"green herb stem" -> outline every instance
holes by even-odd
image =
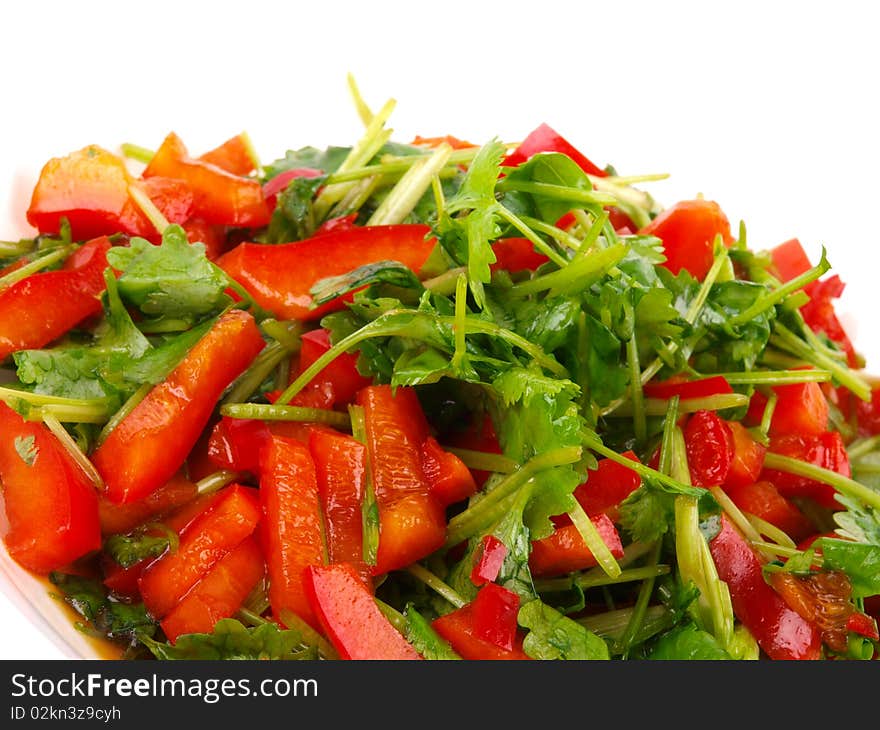
[[[67,258],[78,247],[74,245],[70,245],[52,249],[47,253],[20,267],[0,277],[0,291],[11,285],[47,268]]]
[[[407,572],[423,582],[435,592],[457,608],[464,606],[467,601],[448,585],[437,576],[419,563],[414,563],[406,568]]]
[[[794,458],[768,451],[765,455],[764,465],[766,469],[771,469],[808,478],[829,485],[841,493],[875,509],[880,509],[880,493],[850,478],[844,476],[834,471],[810,464]]]
[[[491,453],[444,445],[442,448],[446,451],[455,454],[470,469],[506,474],[510,474],[518,470],[520,466],[516,461],[500,454]]]
[[[275,421],[292,421],[312,423],[320,423],[343,429],[349,429],[351,424],[350,417],[347,413],[325,409],[273,404],[239,403],[229,403],[221,406],[220,415],[238,419],[251,419]]]

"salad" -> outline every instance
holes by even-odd
[[[475,144],[450,136],[395,140],[388,124],[395,102],[373,111],[349,80],[364,132],[352,146],[293,149],[265,164],[244,132],[197,156],[171,131],[154,150],[127,143],[114,152],[96,143],[45,163],[26,211],[36,237],[0,243],[0,466],[8,554],[76,612],[75,625],[133,659],[410,659],[414,660],[873,659],[880,645],[880,390],[834,311],[843,286],[824,253],[812,262],[797,239],[750,247],[745,224],[732,226],[719,203],[699,197],[662,206],[643,188],[661,175],[627,176],[596,164],[545,123],[519,141]]]

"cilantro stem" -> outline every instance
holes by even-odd
[[[523,192],[564,201],[568,201],[582,205],[604,206],[616,204],[619,200],[615,195],[576,187],[521,180],[513,180],[506,178],[498,183],[497,187],[498,191],[516,191]]]
[[[478,451],[444,445],[443,449],[458,456],[469,469],[473,469],[505,474],[510,474],[520,468],[519,464],[514,460],[499,454]]]
[[[551,289],[551,295],[555,293],[564,293],[571,290],[585,290],[617,264],[626,254],[627,248],[623,243],[608,248],[591,250],[588,255],[568,263],[560,270],[541,275],[515,285],[510,289],[510,293],[525,296]]]
[[[389,225],[402,223],[415,207],[430,186],[431,182],[446,164],[453,149],[448,143],[440,144],[431,156],[414,164],[400,179],[373,213],[366,225]]]
[[[612,577],[605,573],[589,576],[584,574],[568,577],[537,580],[534,584],[536,591],[540,593],[561,592],[569,589],[574,585],[584,590],[602,586],[621,584],[643,580],[669,574],[671,570],[669,565],[657,564],[622,570],[618,576]]]
[[[773,390],[767,398],[767,402],[759,426],[759,431],[762,435],[764,439],[768,439],[769,431],[773,416],[778,400],[778,393]]]
[[[35,239],[21,239],[18,241],[0,241],[0,259],[18,258],[34,250],[36,243]]]
[[[459,373],[467,353],[466,346],[467,289],[468,279],[466,274],[462,273],[457,277],[456,284],[454,306],[454,315],[455,323],[453,327],[454,337],[454,351],[451,363],[453,371]]]
[[[529,216],[521,216],[520,219],[527,225],[534,230],[550,236],[560,243],[575,251],[580,249],[582,241],[566,231],[536,218]]]
[[[369,450],[366,450],[364,489],[361,510],[362,538],[362,554],[364,562],[368,565],[375,566],[377,561],[378,546],[380,535],[380,527],[378,505],[373,484],[373,473],[372,464],[369,458]],[[366,435],[365,412],[363,407],[358,405],[349,405],[348,409],[351,420],[351,430],[353,438],[366,446]]]
[[[380,599],[374,597],[374,601],[379,609],[386,618],[398,632],[405,634],[407,627],[407,621],[405,616],[394,608]]]
[[[515,228],[534,245],[536,249],[545,255],[560,267],[566,267],[569,263],[567,258],[563,256],[533,231],[530,226],[503,205],[497,204],[496,206],[497,214]]]
[[[595,526],[577,500],[568,514],[579,533],[599,565],[609,577],[616,578],[620,576],[622,570]]]
[[[87,478],[99,492],[105,491],[106,485],[100,474],[89,459],[83,452],[58,419],[53,415],[44,411],[42,419],[47,428],[52,432]]]
[[[50,407],[49,412],[61,421],[87,423],[104,423],[109,416],[113,401],[109,398],[83,399],[70,398],[40,394],[22,390],[0,386],[0,400],[14,409],[22,402],[33,407]],[[39,411],[36,415],[26,416],[30,420],[41,420],[43,412]]]
[[[458,514],[450,519],[447,528],[445,547],[450,548],[478,533],[492,524],[503,514],[505,501],[509,498],[514,497],[520,488],[532,479],[534,475],[546,470],[575,463],[581,459],[582,451],[581,447],[570,446],[552,449],[537,455],[528,461],[523,466],[500,481],[490,492]]]
[[[346,413],[326,409],[310,408],[286,405],[246,403],[229,403],[221,406],[220,415],[238,419],[251,419],[275,421],[291,421],[326,424],[338,428],[346,429],[350,428],[350,416]]]
[[[859,439],[851,443],[847,449],[850,460],[854,461],[870,453],[880,447],[880,435],[876,435],[869,437]]]
[[[67,258],[78,247],[74,245],[69,245],[57,248],[6,274],[0,278],[0,291],[11,285],[45,269]]]
[[[575,619],[582,626],[607,639],[617,642],[629,624],[635,611],[635,607],[612,610],[604,613]],[[639,631],[631,638],[631,645],[641,643],[669,626],[672,618],[671,612],[662,605],[649,606],[642,614]]]
[[[347,73],[347,83],[350,95],[355,106],[357,113],[365,127],[369,126],[374,116],[373,112],[362,97],[360,90],[352,73]]]
[[[281,622],[286,628],[295,630],[299,632],[304,642],[309,645],[315,647],[320,655],[329,660],[335,660],[339,659],[339,655],[333,646],[307,622],[298,615],[286,608],[281,608],[278,616]]]
[[[709,490],[721,507],[724,512],[739,529],[750,543],[755,544],[761,541],[761,535],[747,517],[720,487],[710,487]],[[772,560],[772,555],[760,551],[766,560]]]
[[[255,393],[278,365],[290,354],[290,350],[281,342],[275,341],[266,346],[257,356],[245,372],[240,375],[232,385],[226,396],[222,401],[222,405],[246,402]]]
[[[628,622],[616,645],[617,651],[626,659],[637,635],[643,624],[656,581],[656,575],[649,575],[643,581],[638,593],[637,598]],[[650,557],[650,562],[653,567],[657,566],[659,559],[662,544],[658,541],[654,548]]]
[[[423,281],[422,284],[426,289],[434,293],[446,296],[450,295],[455,292],[458,279],[460,274],[468,272],[466,267],[456,267],[445,272],[439,275]]]
[[[693,413],[699,410],[712,410],[716,411],[747,406],[750,400],[748,395],[736,393],[724,393],[704,397],[681,399],[679,407],[680,413]],[[665,416],[668,399],[656,398],[644,398],[642,413],[647,416]],[[632,401],[628,401],[608,416],[615,417],[631,417],[635,412],[635,405]]]
[[[460,608],[468,602],[465,599],[433,573],[425,568],[420,563],[414,563],[406,568],[409,573],[423,582],[456,608]]]
[[[201,495],[214,493],[223,487],[239,479],[241,475],[237,472],[229,470],[218,470],[196,482],[197,494]]]
[[[850,478],[844,476],[834,471],[810,464],[794,458],[768,451],[765,455],[764,468],[771,469],[804,477],[829,485],[839,492],[875,509],[880,509],[880,493]]]
[[[103,427],[96,440],[96,446],[99,446],[119,423],[145,398],[152,388],[150,383],[143,383],[110,418]]]
[[[769,294],[760,298],[749,307],[730,319],[730,326],[738,326],[750,321],[766,310],[774,306],[790,294],[798,291],[808,284],[818,279],[830,269],[830,264],[827,260],[824,247],[823,247],[821,260],[819,264],[774,290]]]
[[[135,160],[144,164],[149,164],[155,153],[154,151],[145,147],[131,143],[122,143],[120,146],[121,153],[127,158]]]
[[[765,385],[769,386],[813,382],[829,382],[832,378],[831,371],[815,368],[809,369],[781,370],[719,373],[716,377],[723,377],[730,385]]]
[[[634,431],[637,446],[643,447],[647,438],[647,415],[644,405],[644,395],[640,378],[641,373],[637,340],[634,331],[626,344],[627,363],[630,375],[630,401],[632,408],[632,412]],[[630,302],[625,303],[625,314],[629,319],[634,315]]]
[[[606,226],[609,220],[609,212],[603,209],[601,213],[590,223],[588,219],[585,211],[580,210],[574,211],[575,217],[581,226],[586,232],[577,250],[571,260],[569,265],[573,264],[583,258],[592,250]]]
[[[417,163],[429,159],[433,153],[408,155],[403,157],[383,156],[383,162],[355,168],[342,172],[338,170],[327,177],[327,184],[352,182],[372,177],[392,178],[398,174],[404,173]],[[478,148],[459,149],[451,152],[446,164],[439,174],[441,176],[445,175],[446,171],[457,172],[458,165],[470,162],[477,154]]]

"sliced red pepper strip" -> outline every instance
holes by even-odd
[[[478,147],[474,144],[451,135],[428,137],[417,135],[410,144],[416,146],[425,146],[435,148],[445,143],[454,149],[465,149]]]
[[[641,485],[641,477],[634,471],[610,459],[600,459],[597,468],[588,472],[587,481],[575,488],[574,495],[587,514],[592,517],[605,513],[615,522],[618,517],[618,505]],[[639,463],[638,456],[629,449],[620,455]]]
[[[269,578],[269,599],[274,616],[278,619],[283,608],[291,611],[317,629],[319,625],[304,588],[304,569],[311,565],[323,565],[326,561],[323,529],[315,465],[308,447],[301,442],[274,435],[263,451],[259,492],[264,517],[262,537]]]
[[[780,494],[778,489],[769,481],[763,480],[748,484],[724,485],[723,490],[740,510],[752,514],[777,527],[787,534],[797,543],[814,533],[817,529],[802,511],[792,502]]]
[[[567,155],[585,172],[595,176],[604,177],[608,174],[592,162],[563,137],[547,124],[543,123],[529,134],[503,161],[502,165],[511,167],[519,165],[526,161],[536,154],[546,152],[555,152]]]
[[[183,634],[212,632],[217,621],[233,616],[264,575],[265,567],[258,541],[252,537],[248,537],[218,561],[167,615],[161,622],[161,628],[172,644]]]
[[[430,495],[430,486],[423,471],[421,446],[428,435],[428,425],[415,392],[412,388],[400,387],[394,393],[388,384],[366,387],[358,393],[357,402],[364,408],[367,452],[379,513],[380,537],[374,574],[380,574],[403,567],[426,556],[443,545],[446,530],[445,509]]]
[[[211,504],[209,508],[189,523],[181,536],[177,550],[159,557],[145,569],[139,581],[140,592],[147,609],[152,616],[159,619],[163,619],[215,564],[253,532],[260,520],[260,508],[257,490],[237,484],[225,488]]]
[[[193,195],[193,214],[209,223],[239,227],[260,227],[269,223],[270,211],[259,182],[255,179],[233,174],[217,166],[190,156],[182,140],[172,131],[167,136],[143,172],[143,177],[148,178],[156,175],[181,180],[187,184]]]
[[[248,472],[254,475],[259,475],[261,450],[270,441],[271,433],[266,423],[260,420],[222,417],[212,429],[207,448],[208,456],[217,468],[240,472]]]
[[[304,570],[304,582],[312,611],[317,616],[323,630],[343,660],[422,660],[421,656],[391,624],[378,608],[372,595],[364,585],[355,568],[345,562],[325,566],[311,565]]]
[[[202,161],[218,167],[232,174],[245,177],[254,171],[254,163],[243,135],[239,134],[232,137],[213,149],[200,155],[198,159]]]
[[[718,571],[719,578],[728,585],[735,615],[745,625],[765,654],[775,660],[815,660],[821,657],[821,637],[818,629],[789,607],[783,599],[764,579],[761,560],[726,516],[722,516],[722,529],[710,542],[710,551]]]
[[[362,226],[346,230],[333,231],[297,242],[272,245],[253,243],[241,243],[218,260],[218,265],[247,290],[258,304],[282,319],[315,320],[344,305],[341,298],[313,309],[310,291],[313,285],[321,279],[346,273],[361,266],[381,260],[399,261],[416,273],[424,265],[435,246],[434,238],[425,239],[431,228],[416,223],[384,226]]]
[[[755,439],[744,425],[736,421],[726,421],[731,433],[733,446],[733,454],[729,472],[725,481],[725,486],[744,486],[752,484],[758,480],[763,464],[767,448]]]
[[[875,641],[880,641],[880,633],[878,633],[878,628],[876,620],[867,614],[860,612],[853,612],[846,621],[846,630]]]
[[[429,436],[422,445],[422,469],[429,484],[430,494],[444,507],[465,500],[477,492],[477,485],[471,472],[458,456],[443,449],[433,436]]]
[[[778,398],[771,420],[769,431],[770,436],[794,435],[805,436],[817,436],[828,430],[829,406],[819,383],[808,382],[796,384],[774,386],[773,389]]]
[[[808,271],[812,266],[810,260],[798,238],[793,238],[770,249],[770,255],[775,271],[781,281],[785,283]]]
[[[0,477],[7,528],[3,538],[10,557],[26,569],[42,574],[61,568],[88,553],[99,548],[101,543],[97,498],[94,487],[58,440],[43,423],[27,421],[0,400]]]
[[[370,589],[369,571],[363,560],[363,501],[366,482],[366,447],[352,437],[326,429],[321,430],[315,429],[310,434],[309,449],[315,463],[319,497],[326,527],[326,539],[329,563],[351,563]]]
[[[512,651],[514,647],[518,631],[517,616],[521,600],[517,594],[493,582],[482,585],[473,602],[473,608],[474,628],[476,636],[505,650]]]
[[[107,485],[106,497],[115,504],[140,500],[160,487],[181,467],[207,424],[218,399],[227,386],[242,373],[263,347],[264,342],[251,314],[240,310],[230,310],[222,315],[208,332],[196,343],[164,381],[153,388],[141,402],[114,428],[92,456],[92,461]]]
[[[703,487],[718,486],[725,483],[729,475],[734,455],[734,442],[732,432],[728,424],[713,411],[701,410],[690,416],[684,430],[684,435],[691,481],[696,486]]]
[[[532,541],[532,548],[529,558],[529,568],[535,577],[547,577],[586,569],[596,566],[598,562],[574,524],[557,526],[555,530],[549,537]],[[614,558],[623,557],[623,547],[618,531],[609,517],[604,514],[589,517]]]
[[[550,260],[546,255],[535,250],[534,245],[528,238],[502,238],[492,244],[492,249],[496,257],[495,263],[490,266],[491,271],[502,270],[515,273],[526,270],[533,271]]]
[[[511,650],[505,649],[479,636],[475,626],[474,601],[434,620],[431,625],[437,633],[448,642],[464,660],[532,660],[522,649],[523,632],[518,631]]]
[[[733,242],[728,219],[718,204],[711,200],[698,199],[681,201],[663,211],[638,232],[642,235],[654,235],[662,240],[666,260],[662,265],[676,275],[683,269],[702,282],[713,263],[713,247],[716,236],[720,234],[724,246],[730,246]]]
[[[291,401],[291,405],[320,408],[329,408],[350,403],[359,390],[371,384],[371,380],[360,374],[357,369],[358,353],[343,353],[312,378],[306,387]],[[291,368],[290,383],[331,348],[329,332],[321,327],[302,335],[298,368]]]
[[[141,500],[124,504],[114,504],[100,494],[98,501],[101,529],[104,535],[126,533],[146,522],[157,518],[193,500],[198,495],[198,486],[188,479],[182,470],[172,476],[168,482]]]
[[[769,448],[771,452],[792,458],[836,472],[847,477],[851,476],[851,468],[846,448],[840,433],[828,431],[817,436],[788,435],[779,437],[771,437]],[[841,506],[834,496],[838,493],[829,485],[800,476],[770,469],[762,469],[761,479],[771,481],[786,498],[807,497],[832,510],[840,510]]]
[[[229,244],[225,227],[208,223],[202,220],[191,218],[180,223],[185,232],[190,243],[204,243],[206,256],[210,261],[215,261],[228,250]]]
[[[683,400],[708,397],[720,394],[729,394],[734,392],[727,380],[722,376],[710,376],[710,377],[693,380],[687,380],[676,378],[671,378],[665,381],[647,383],[643,388],[644,395],[651,398],[668,399],[678,396]]]
[[[102,310],[100,296],[105,287],[103,273],[107,266],[106,254],[111,246],[109,239],[102,237],[86,243],[69,258],[65,267],[60,270],[36,273],[12,284],[0,291],[0,362],[14,352],[25,349],[39,349],[49,344],[89,317],[99,314]]]
[[[502,541],[490,534],[483,537],[470,574],[471,581],[478,587],[495,581],[499,573],[508,552],[507,548]]]

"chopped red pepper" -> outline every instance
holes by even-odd
[[[852,475],[847,451],[841,435],[837,432],[828,431],[817,436],[789,435],[771,438],[769,451],[836,472],[847,477]],[[780,471],[764,468],[760,479],[772,482],[783,496],[790,498],[795,497],[807,497],[832,510],[840,510],[841,506],[835,498],[836,490],[829,485],[804,477]]]
[[[150,520],[161,516],[193,500],[198,495],[198,486],[188,479],[182,470],[172,476],[168,482],[143,499],[125,504],[113,504],[103,495],[99,495],[98,501],[101,529],[104,535],[125,533]]]
[[[465,500],[477,492],[477,485],[471,472],[458,456],[442,448],[433,436],[429,436],[422,445],[422,467],[426,478],[429,484],[430,494],[444,507]]]
[[[528,134],[524,140],[502,161],[502,165],[511,167],[520,165],[536,154],[547,152],[555,152],[567,155],[586,173],[595,176],[604,177],[608,174],[592,162],[563,137],[548,125],[544,123]]]
[[[665,381],[655,382],[650,382],[644,385],[643,392],[646,397],[664,399],[670,399],[677,395],[682,400],[697,398],[703,398],[721,394],[729,394],[734,392],[727,380],[722,376],[711,376],[694,380],[688,380],[676,377],[671,378]]]
[[[817,530],[808,517],[792,502],[780,494],[778,489],[769,481],[763,480],[748,484],[728,484],[723,487],[725,492],[739,509],[754,515],[777,527],[787,534],[796,542],[801,541]]]
[[[490,533],[482,538],[470,575],[471,581],[478,587],[495,581],[499,573],[508,552],[507,548],[502,541]]]
[[[731,432],[733,443],[733,454],[730,469],[724,484],[728,486],[742,486],[752,484],[758,479],[763,465],[766,447],[755,439],[744,425],[737,421],[726,421]]]
[[[317,629],[319,625],[304,589],[304,571],[307,566],[322,565],[326,562],[323,530],[315,464],[307,445],[294,440],[275,435],[264,449],[259,491],[264,518],[262,536],[269,577],[269,600],[274,615],[278,620],[283,609],[291,611]]]
[[[517,594],[493,582],[489,582],[482,586],[473,602],[474,631],[476,636],[497,646],[507,651],[513,650],[518,631],[517,616],[521,600]]]
[[[257,539],[248,536],[216,563],[166,616],[161,622],[161,628],[172,645],[182,634],[201,633],[211,633],[217,621],[234,615],[254,588],[264,576],[265,568],[262,554]]]
[[[125,503],[143,498],[166,482],[183,464],[207,423],[221,394],[230,383],[243,372],[265,344],[251,315],[241,310],[230,310],[222,315],[210,330],[193,347],[163,382],[153,388],[141,402],[114,428],[92,456],[92,461],[107,484],[107,496],[113,503]]]
[[[684,435],[691,481],[695,486],[704,487],[723,485],[728,478],[734,455],[734,439],[729,425],[713,411],[701,410],[690,416],[684,430]]]
[[[249,175],[254,169],[254,161],[250,153],[249,148],[242,134],[237,134],[217,147],[201,155],[199,160],[218,167],[234,175],[243,176]]]
[[[329,408],[350,403],[360,389],[370,384],[371,380],[360,374],[357,369],[358,353],[342,353],[311,379],[307,386],[291,401],[291,405],[320,408]],[[298,369],[291,369],[290,378],[291,382],[331,348],[329,333],[326,329],[319,328],[304,334],[301,339],[301,346]]]
[[[587,481],[575,488],[574,495],[587,514],[593,517],[603,513],[608,515],[612,521],[617,521],[619,504],[641,485],[641,477],[634,471],[608,458],[599,460],[596,469],[587,472]],[[639,463],[638,457],[633,451],[629,450],[620,455]]]
[[[781,281],[785,283],[808,271],[813,266],[798,238],[793,238],[770,249],[770,255],[775,271]]]
[[[163,619],[215,564],[247,537],[253,533],[260,519],[259,497],[256,490],[240,485],[232,485],[225,488],[206,510],[198,515],[183,531],[176,551],[167,553],[157,559],[145,569],[139,581],[140,592],[147,609],[154,618]]]
[[[762,562],[746,541],[726,516],[722,516],[722,529],[710,542],[710,549],[720,579],[728,585],[735,615],[749,631],[765,654],[776,660],[819,660],[821,653],[821,638],[818,629],[789,607],[780,595],[764,580]]]
[[[772,437],[791,434],[802,436],[818,436],[828,429],[829,406],[819,384],[815,382],[774,386],[773,389],[778,398],[772,417],[769,432]]]
[[[353,229],[334,231],[297,242],[274,245],[243,243],[222,256],[216,263],[249,292],[258,304],[282,319],[317,320],[328,312],[340,308],[343,303],[341,298],[312,309],[311,287],[320,279],[346,273],[363,265],[382,260],[396,260],[418,273],[435,247],[434,239],[426,238],[430,231],[429,226],[413,224],[386,226],[361,226]]]
[[[544,577],[558,575],[587,569],[596,566],[598,562],[574,524],[556,526],[555,530],[549,537],[532,541],[532,548],[529,558],[529,566],[533,576]],[[603,541],[615,558],[621,558],[624,554],[621,540],[618,531],[609,517],[603,513],[590,518]]]
[[[14,283],[0,291],[0,362],[17,350],[41,348],[63,335],[84,320],[102,312],[100,296],[105,287],[103,273],[107,266],[106,254],[111,245],[105,236],[86,243],[71,256],[60,270],[36,273]]]
[[[703,280],[713,264],[713,247],[716,236],[720,235],[724,246],[730,246],[733,240],[728,219],[716,202],[708,200],[698,199],[681,201],[666,209],[638,232],[642,235],[654,235],[662,240],[666,260],[662,265],[674,274],[678,274],[683,268],[698,280]]]
[[[528,660],[532,659],[522,649],[523,634],[518,630],[512,649],[505,649],[493,642],[479,636],[475,626],[474,601],[434,620],[431,625],[437,633],[451,645],[456,652],[465,660]]]
[[[514,273],[527,270],[533,271],[550,260],[546,255],[535,250],[534,245],[529,239],[513,237],[496,240],[492,245],[492,249],[496,257],[496,262],[490,266],[491,271],[504,270]]]
[[[249,473],[253,475],[259,475],[261,450],[269,441],[272,434],[264,421],[252,419],[241,419],[222,417],[213,428],[208,443],[208,456],[217,468]]]
[[[10,557],[26,569],[42,574],[59,569],[101,546],[101,537],[95,488],[59,441],[43,423],[26,421],[0,400],[0,477],[7,528],[3,538]]]
[[[421,656],[391,624],[379,609],[372,595],[364,585],[354,567],[343,562],[326,566],[311,565],[304,570],[303,578],[312,612],[317,616],[321,626],[342,659],[349,660],[422,660]]]

